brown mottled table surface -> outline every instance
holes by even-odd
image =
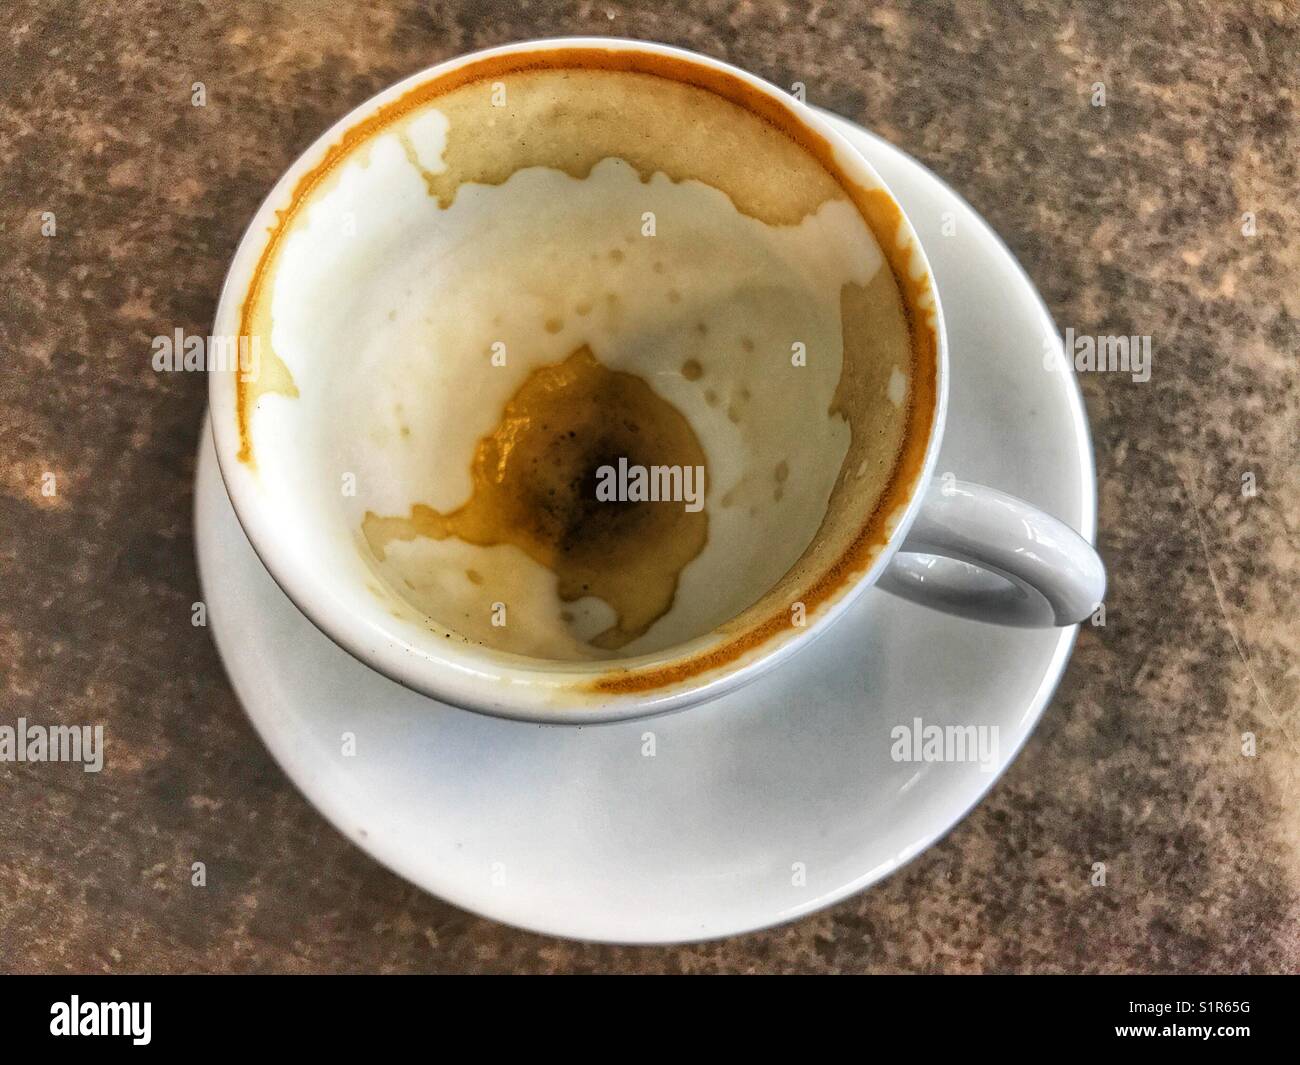
[[[0,970],[25,971],[1275,971],[1300,969],[1300,668],[1298,662],[1297,321],[1300,317],[1297,101],[1300,10],[1293,1],[1078,5],[1057,0],[895,0],[885,3],[642,2],[256,3],[7,0],[0,31],[0,722],[103,723],[108,737],[105,770],[0,761]],[[1081,374],[1100,465],[1100,544],[1111,573],[1105,628],[1085,628],[1063,685],[1029,744],[982,804],[941,843],[876,888],[816,916],[771,931],[681,948],[614,948],[550,940],[472,917],[409,886],[337,835],[278,770],[238,707],[206,631],[189,624],[197,589],[191,519],[194,455],[205,400],[202,376],[152,372],[150,338],[177,329],[206,334],[227,263],[253,210],[287,164],[338,116],[398,78],[465,50],[567,32],[657,39],[730,60],[875,129],[952,182],[1005,238],[1039,286],[1063,329],[1153,337],[1152,380]],[[204,892],[188,886],[195,854],[218,872]],[[1108,862],[1107,887],[1089,886],[1091,862]],[[202,81],[207,106],[192,107],[192,83]]]

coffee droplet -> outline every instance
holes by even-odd
[[[589,641],[598,648],[615,651],[638,637],[671,608],[682,569],[701,552],[707,540],[708,520],[706,510],[688,511],[682,501],[602,501],[596,497],[601,467],[644,466],[706,467],[704,452],[688,420],[638,375],[607,369],[584,344],[562,362],[534,370],[507,403],[497,428],[478,442],[471,467],[472,495],[465,505],[446,515],[417,502],[407,518],[366,514],[361,529],[373,553],[382,561],[389,543],[424,537],[441,540],[452,536],[477,546],[514,545],[556,574],[558,597],[567,604],[591,595],[603,600],[615,611],[616,623]]]

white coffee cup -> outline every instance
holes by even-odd
[[[637,41],[585,38],[526,42],[459,58],[413,76],[375,97],[338,122],[294,163],[259,209],[233,260],[218,307],[214,337],[246,335],[245,307],[281,223],[339,152],[383,125],[384,117],[432,85],[516,63],[600,54],[618,63],[646,63],[758,106],[825,150],[842,179],[886,209],[888,224],[875,232],[917,319],[923,318],[932,340],[924,369],[931,393],[918,401],[919,430],[872,533],[876,538],[851,557],[830,558],[810,583],[824,591],[761,624],[718,629],[651,652],[595,661],[548,661],[498,651],[426,625],[367,569],[352,528],[332,520],[323,496],[339,487],[296,465],[313,406],[289,397],[319,391],[326,371],[301,358],[292,366],[292,387],[264,364],[261,389],[251,399],[238,366],[214,369],[209,378],[212,425],[222,475],[240,522],[268,570],[299,609],[338,644],[381,673],[439,700],[490,714],[534,721],[580,723],[625,719],[681,708],[728,692],[774,667],[824,631],[872,584],[932,607],[983,621],[1028,627],[1074,625],[1094,611],[1105,593],[1104,568],[1092,547],[1065,524],[998,490],[933,475],[948,403],[947,339],[929,265],[909,222],[869,163],[820,116],[778,89],[732,66],[681,50]],[[249,461],[255,439],[258,461]]]

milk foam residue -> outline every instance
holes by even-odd
[[[850,443],[850,426],[835,408],[844,352],[841,294],[869,284],[883,265],[879,249],[857,210],[845,199],[828,199],[796,224],[774,225],[740,212],[726,194],[702,182],[642,174],[619,158],[602,159],[582,178],[544,165],[522,169],[496,185],[463,184],[447,206],[430,194],[448,139],[448,123],[430,108],[369,144],[365,157],[344,164],[285,243],[272,294],[273,345],[290,367],[311,362],[322,385],[305,403],[303,449],[317,456],[322,484],[352,473],[357,491],[337,502],[372,564],[396,597],[440,627],[504,650],[564,660],[651,651],[703,633],[754,603],[788,571],[818,531]],[[706,467],[707,507],[695,515],[672,503],[604,504],[593,498],[593,469],[621,457],[647,465]]]

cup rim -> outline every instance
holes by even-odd
[[[592,679],[626,671],[655,671],[704,653],[717,642],[713,632],[643,657],[588,662],[554,663],[425,640],[421,647],[378,619],[356,609],[358,601],[286,549],[276,534],[272,514],[259,498],[256,473],[238,458],[242,444],[232,370],[209,372],[210,419],[219,468],[237,518],[268,573],[299,610],[336,644],[387,677],[432,698],[493,716],[544,723],[600,723],[666,713],[715,698],[761,676],[825,632],[882,573],[918,513],[935,466],[947,407],[947,337],[932,269],[908,217],[872,165],[823,116],[770,83],[728,63],[681,48],[628,38],[560,37],[518,42],[461,55],[409,75],[358,105],[323,132],[286,169],[259,206],[242,237],[226,274],[215,315],[214,335],[238,335],[241,309],[272,235],[278,211],[293,200],[297,186],[353,128],[418,87],[465,66],[511,54],[574,49],[638,52],[673,58],[729,76],[779,104],[796,121],[829,144],[838,167],[866,189],[882,191],[898,213],[898,242],[907,246],[913,275],[932,307],[930,326],[935,336],[932,415],[919,466],[901,486],[905,501],[894,513],[885,540],[864,570],[835,589],[803,628],[774,632],[730,661],[672,682],[622,689],[592,688]]]

